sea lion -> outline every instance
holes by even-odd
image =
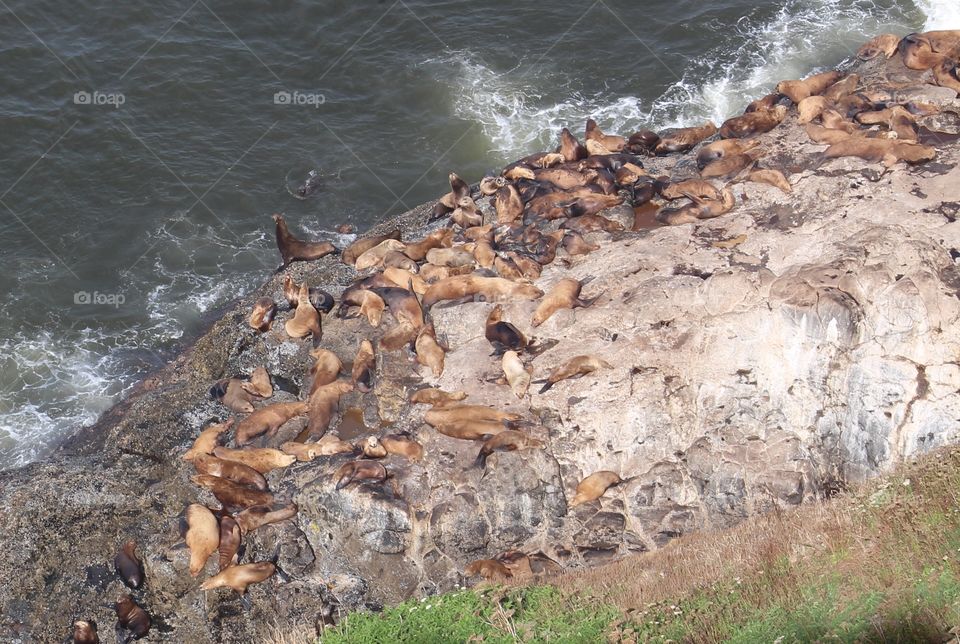
[[[309,171],[307,176],[303,183],[295,190],[295,196],[301,199],[305,199],[321,189],[323,181],[323,177],[317,170],[313,169]]]
[[[361,343],[353,363],[351,374],[352,382],[360,392],[365,393],[371,391],[374,385],[374,377],[376,362],[376,358],[373,346],[370,341],[365,339]]]
[[[309,300],[309,290],[306,285],[302,285],[299,292],[298,303],[294,316],[286,322],[284,327],[287,335],[293,338],[302,338],[310,334],[315,347],[322,339],[322,331],[320,314]]]
[[[97,628],[96,623],[92,621],[82,620],[76,620],[73,624],[73,631],[72,636],[73,640],[73,644],[100,644],[100,641]]]
[[[903,38],[898,45],[904,65],[910,69],[920,71],[928,70],[942,63],[946,58],[945,54],[936,50],[932,41],[924,34],[913,33]]]
[[[513,576],[511,571],[502,563],[494,559],[482,559],[470,563],[464,570],[465,577],[471,577],[480,576],[487,581],[505,581]]]
[[[430,250],[427,254],[427,262],[437,266],[446,266],[451,267],[470,266],[474,265],[476,261],[472,254],[462,246],[447,248],[439,248]]]
[[[351,443],[342,440],[335,435],[326,434],[317,441],[308,445],[315,451],[317,456],[329,456],[346,453],[356,453],[356,449]]]
[[[474,275],[462,275],[443,279],[430,286],[424,295],[422,305],[427,308],[440,301],[461,299],[469,296],[482,297],[487,301],[500,301],[513,298],[525,300],[531,300],[536,299],[543,295],[542,291],[532,284],[520,283],[497,277],[485,277]]]
[[[264,434],[270,437],[274,436],[281,426],[293,418],[307,414],[308,408],[307,401],[275,403],[258,409],[238,424],[235,435],[237,445],[242,446],[248,444],[254,439]]]
[[[689,179],[676,183],[672,183],[668,184],[661,189],[661,196],[665,199],[671,201],[683,198],[689,198],[693,195],[700,199],[707,200],[721,200],[722,196],[721,191],[708,181],[701,179]]]
[[[859,130],[858,126],[834,109],[828,108],[821,111],[820,118],[822,124],[825,128],[839,130],[849,133],[853,133]]]
[[[503,355],[501,364],[506,380],[515,396],[521,399],[525,396],[529,387],[531,381],[532,367],[525,366],[515,351],[506,351]]]
[[[456,174],[451,172],[448,176],[449,183],[451,188],[450,192],[441,197],[438,205],[445,209],[441,214],[445,214],[453,210],[457,207],[457,203],[465,196],[470,196],[470,188],[468,184]],[[434,215],[440,212],[436,209]],[[435,215],[432,219],[436,219]]]
[[[659,135],[651,130],[642,130],[629,135],[627,148],[630,152],[640,154],[647,154],[653,151],[660,141]]]
[[[701,170],[712,162],[725,157],[744,154],[759,145],[760,141],[756,139],[723,139],[704,145],[698,152],[696,160],[698,169]]]
[[[115,570],[118,575],[127,586],[134,589],[138,588],[143,584],[144,578],[144,572],[142,563],[136,553],[136,542],[132,539],[123,544],[122,548],[115,556],[113,561]]]
[[[277,310],[276,304],[272,298],[268,297],[262,297],[255,301],[252,311],[248,319],[248,323],[250,327],[262,333],[270,330]]]
[[[493,268],[495,262],[496,254],[491,244],[487,241],[484,240],[474,243],[472,253],[478,265],[484,268]]]
[[[343,464],[334,475],[336,482],[335,490],[340,490],[355,481],[367,481],[375,483],[383,483],[388,477],[388,473],[385,467],[379,462],[367,460],[362,460],[358,461],[353,461]]]
[[[598,471],[588,476],[578,483],[574,497],[569,504],[569,507],[574,507],[598,499],[611,487],[624,482],[619,475],[611,471]]]
[[[769,110],[752,112],[739,116],[731,118],[724,122],[719,130],[720,136],[725,139],[734,138],[746,138],[771,131],[784,120],[788,112],[787,106],[778,105]]]
[[[485,420],[455,419],[433,425],[438,433],[460,440],[483,441],[508,429],[502,422]]]
[[[888,59],[892,57],[896,52],[901,39],[899,36],[892,34],[882,34],[875,37],[860,47],[857,52],[857,57],[862,60],[870,60],[882,54]]]
[[[380,442],[388,454],[406,457],[411,460],[418,461],[422,459],[423,453],[423,446],[419,443],[408,436],[401,434],[392,434],[380,438]]]
[[[485,196],[492,196],[501,188],[508,184],[505,177],[501,176],[486,175],[480,182],[479,187],[480,192]]]
[[[428,285],[422,277],[409,271],[403,269],[392,267],[386,267],[382,274],[387,280],[393,283],[396,287],[403,288],[412,287],[412,291],[420,296],[427,291]]]
[[[451,220],[456,224],[465,229],[483,224],[483,214],[478,208],[476,203],[471,197],[467,196],[462,199],[458,204],[458,206],[450,215]]]
[[[238,563],[238,554],[242,541],[241,534],[241,530],[237,522],[233,517],[227,515],[220,518],[220,536],[218,550],[218,558],[219,570],[221,571]]]
[[[239,462],[249,466],[263,474],[275,469],[286,467],[295,461],[296,457],[284,453],[272,448],[254,448],[234,449],[223,447],[216,447],[213,451],[214,456],[223,459]]]
[[[115,605],[115,611],[117,616],[118,624],[121,628],[128,630],[135,639],[139,639],[145,636],[149,631],[151,624],[151,619],[148,613],[140,606],[136,603],[131,595],[124,595],[118,599]]]
[[[933,160],[936,156],[936,149],[930,146],[900,142],[889,139],[871,139],[856,137],[851,137],[831,145],[823,154],[825,159],[853,156],[869,161],[880,162],[888,169],[901,160],[909,164],[916,164]]]
[[[289,503],[275,510],[275,506],[267,505],[258,505],[249,507],[238,513],[235,518],[242,534],[246,534],[260,527],[292,518],[298,513],[298,506],[294,503]]]
[[[219,527],[216,518],[208,508],[199,504],[191,504],[187,509],[185,515],[187,528],[185,536],[185,542],[190,551],[190,559],[189,570],[191,575],[196,577],[203,568],[211,555],[219,548]]]
[[[581,234],[574,231],[566,231],[562,242],[564,250],[571,256],[584,255],[588,254],[599,249],[599,245],[590,244],[583,238]]]
[[[341,256],[341,260],[344,264],[352,266],[354,265],[358,257],[368,250],[378,245],[388,239],[401,241],[401,233],[398,227],[390,233],[360,238],[356,240],[345,248]]]
[[[611,368],[610,364],[604,360],[592,355],[582,355],[572,358],[562,365],[554,369],[549,375],[539,393],[543,393],[547,391],[556,383],[566,379],[577,378],[591,373],[601,368]]]
[[[448,392],[435,388],[424,388],[414,392],[410,397],[410,402],[416,404],[443,405],[448,403],[461,401],[467,398],[467,393],[463,391],[452,392]]]
[[[309,299],[311,303],[320,313],[327,314],[332,310],[334,303],[334,299],[332,295],[322,289],[313,287],[308,287]],[[294,280],[290,275],[286,275],[284,280],[283,287],[284,296],[287,301],[290,308],[296,308],[299,302],[299,292],[301,287]]]
[[[394,239],[386,239],[376,246],[367,250],[357,258],[354,264],[357,271],[364,271],[369,269],[382,267],[385,255],[393,251],[404,251],[407,245],[402,242]]]
[[[860,76],[857,74],[850,74],[840,79],[827,88],[822,94],[829,103],[837,103],[855,91],[860,81]]]
[[[645,169],[633,163],[626,163],[617,170],[615,177],[615,183],[621,186],[626,186],[636,184],[642,178],[650,176]]]
[[[933,67],[933,75],[937,85],[948,88],[960,93],[960,68],[956,59],[947,59]]]
[[[820,95],[815,96],[810,96],[801,100],[798,106],[798,124],[807,124],[820,117],[824,110],[828,108],[830,104],[826,97]]]
[[[784,96],[776,92],[773,92],[753,101],[751,101],[745,109],[743,113],[748,113],[766,111],[774,108],[783,97]]]
[[[598,126],[595,120],[591,119],[587,120],[585,128],[585,141],[593,141],[601,145],[605,153],[619,153],[627,146],[627,139],[621,136],[611,135],[605,134]]]
[[[307,261],[319,259],[337,250],[329,241],[315,242],[305,242],[294,237],[290,232],[283,216],[279,214],[274,214],[273,218],[276,223],[276,240],[282,258],[282,262],[277,272],[285,268],[294,261]]]
[[[334,414],[339,407],[339,400],[341,396],[353,390],[353,384],[346,381],[336,381],[327,385],[317,388],[311,395],[309,401],[309,421],[306,429],[308,437],[321,438],[326,432]]]
[[[575,162],[588,156],[587,150],[580,142],[567,128],[562,128],[560,135],[560,145],[558,151],[563,157],[565,162]]]
[[[822,94],[828,88],[840,79],[844,75],[840,72],[836,71],[828,71],[810,76],[802,80],[785,80],[780,82],[776,87],[777,92],[786,96],[795,104],[799,104],[803,99],[810,96]]]
[[[661,136],[661,141],[655,146],[655,152],[658,154],[677,152],[686,152],[707,138],[717,133],[717,128],[713,122],[709,121],[702,126],[683,128],[674,130],[669,134],[665,136]]]
[[[360,314],[366,317],[369,324],[375,328],[379,326],[382,319],[382,315],[386,305],[382,298],[375,293],[364,288],[355,288],[351,287],[346,290],[341,297],[341,302],[338,311],[338,316],[343,317],[347,309],[351,306],[358,306]]]
[[[522,216],[524,208],[524,204],[516,187],[510,183],[501,188],[495,193],[494,200],[494,205],[496,213],[496,219],[498,224],[507,224],[512,223],[517,220]]]
[[[432,322],[422,328],[416,338],[415,345],[416,359],[418,364],[430,368],[433,373],[434,377],[439,378],[442,374],[444,369],[445,349],[437,340]]]
[[[837,142],[845,140],[851,137],[851,134],[840,130],[834,130],[818,125],[812,123],[808,123],[803,127],[807,135],[813,142],[820,144],[832,145]]]
[[[731,210],[735,205],[735,199],[732,191],[728,188],[724,188],[721,192],[722,200],[701,200],[694,196],[690,196],[692,203],[676,209],[661,209],[656,216],[657,220],[668,225],[677,225],[695,222],[702,219],[708,219],[720,216]]]
[[[762,183],[776,187],[786,193],[792,193],[792,186],[782,172],[776,169],[757,169],[752,171],[747,175],[745,180],[753,182]]]
[[[491,311],[487,318],[485,326],[485,336],[494,349],[494,355],[499,355],[508,350],[521,351],[528,346],[528,341],[524,334],[511,323],[503,321],[503,306],[498,304]]]
[[[218,445],[219,436],[230,429],[236,420],[232,418],[223,423],[211,425],[202,431],[191,447],[182,457],[183,460],[190,461],[195,459],[202,454],[212,454],[214,450]]]
[[[218,476],[199,474],[191,477],[192,482],[211,491],[220,503],[229,508],[245,508],[250,506],[270,503],[275,499],[270,492],[248,487]]]
[[[540,448],[544,447],[544,443],[538,439],[534,438],[523,432],[512,430],[506,430],[486,440],[479,451],[474,466],[480,468],[486,469],[486,460],[489,455],[495,451],[514,451],[518,450]]]
[[[284,453],[292,455],[296,457],[297,461],[302,462],[310,462],[320,455],[320,450],[315,443],[306,443],[294,441],[289,441],[281,444],[280,448]],[[324,438],[328,437],[325,434]]]
[[[376,459],[385,458],[388,453],[385,447],[384,447],[377,436],[370,436],[360,442],[360,450],[365,458]]]
[[[194,459],[194,466],[198,473],[224,478],[241,485],[264,491],[268,489],[266,480],[261,473],[249,466],[235,461],[224,460],[208,454],[203,454]]]
[[[731,179],[756,163],[756,159],[748,154],[736,154],[722,157],[722,158],[707,164],[701,172],[702,179]]]
[[[200,587],[201,591],[224,587],[228,587],[240,594],[245,594],[248,586],[252,584],[259,583],[266,580],[276,572],[276,565],[271,562],[258,562],[239,565],[229,567],[203,582]]]
[[[218,400],[225,406],[232,411],[239,413],[249,413],[253,412],[252,397],[244,387],[244,381],[238,378],[230,378],[218,382],[210,389],[209,393],[214,400]]]
[[[269,374],[265,368],[261,366],[256,368],[251,374],[249,380],[241,383],[241,387],[248,393],[259,398],[270,398],[273,394],[273,390]]]
[[[398,251],[391,251],[384,256],[382,264],[383,269],[393,268],[405,270],[406,272],[415,273],[419,272],[419,265],[414,261],[404,254]]]
[[[585,300],[580,298],[580,292],[583,285],[578,280],[571,278],[563,278],[557,282],[536,308],[530,324],[534,327],[540,326],[557,311],[563,309],[571,309],[581,307],[590,307],[600,296]]]
[[[328,384],[336,380],[338,376],[343,369],[343,364],[337,355],[331,351],[326,349],[317,348],[310,351],[310,355],[314,358],[314,362],[310,369],[309,373],[312,379],[309,393],[311,394],[318,388]]]

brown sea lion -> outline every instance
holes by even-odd
[[[586,241],[581,234],[574,231],[566,231],[563,238],[562,242],[564,250],[571,256],[584,255],[588,254],[599,249],[598,245],[591,244]]]
[[[193,460],[202,454],[212,454],[214,450],[218,445],[219,436],[230,429],[236,420],[232,418],[223,423],[211,425],[202,431],[192,446],[183,456],[183,460],[189,461]]]
[[[936,50],[932,41],[924,34],[913,33],[903,38],[900,42],[898,47],[904,65],[910,69],[921,71],[930,69],[942,63],[946,58],[945,53]]]
[[[487,318],[485,326],[485,336],[494,349],[494,355],[498,355],[509,349],[519,351],[527,347],[528,341],[524,334],[511,323],[503,321],[503,306],[498,304],[491,311]]]
[[[339,400],[341,396],[353,390],[353,383],[345,381],[336,381],[318,388],[311,395],[309,401],[309,421],[307,427],[307,435],[314,438],[321,438],[326,432],[334,414],[339,407]]]
[[[488,581],[505,581],[513,576],[511,571],[502,563],[494,559],[482,559],[470,563],[464,570],[464,576],[469,578],[479,576]]]
[[[95,622],[84,620],[76,620],[73,624],[72,640],[74,644],[100,644],[100,641],[96,624]]]
[[[210,556],[217,551],[219,544],[219,526],[216,518],[208,508],[199,504],[192,504],[186,509],[185,517],[187,528],[185,536],[185,542],[190,551],[190,558],[189,571],[195,578],[204,567]]]
[[[821,95],[805,97],[798,105],[798,124],[807,124],[819,118],[825,109],[829,107],[830,103],[827,98]]]
[[[257,367],[251,374],[249,380],[241,383],[242,388],[248,393],[259,398],[270,398],[273,394],[273,389],[269,374],[264,367]]]
[[[515,396],[521,399],[525,396],[529,387],[531,381],[532,367],[525,366],[515,351],[506,351],[503,355],[501,363],[505,378]]]
[[[693,127],[677,129],[666,135],[662,135],[660,140],[654,151],[658,154],[677,152],[686,152],[707,138],[717,133],[717,129],[714,123],[708,121],[705,125]]]
[[[487,301],[500,301],[511,299],[531,300],[539,298],[544,293],[533,284],[518,283],[498,277],[485,277],[474,275],[463,275],[446,278],[430,286],[424,295],[422,305],[427,308],[440,301],[460,299],[471,296],[475,297],[480,296]]]
[[[416,338],[415,345],[416,359],[418,364],[430,368],[433,373],[434,377],[438,378],[442,375],[444,368],[444,362],[446,350],[437,340],[432,322],[422,328]]]
[[[452,244],[453,230],[449,228],[443,228],[432,232],[419,242],[408,243],[403,253],[416,262],[420,262],[424,260],[428,251],[434,248],[444,247],[448,247]]]
[[[341,260],[345,264],[353,266],[360,255],[388,239],[401,240],[401,233],[399,229],[394,229],[392,232],[382,235],[371,236],[357,239],[345,248],[341,256]]]
[[[358,352],[353,362],[351,375],[353,384],[363,393],[371,391],[374,385],[374,376],[376,361],[376,357],[372,343],[368,340],[363,340],[358,348]]]
[[[563,278],[556,283],[547,295],[545,295],[533,314],[531,325],[535,327],[540,326],[557,311],[563,309],[571,309],[581,307],[590,307],[600,296],[585,300],[580,298],[580,292],[583,285],[578,280],[571,278]]]
[[[725,139],[734,138],[746,138],[771,131],[784,120],[788,112],[787,106],[778,105],[769,110],[752,112],[729,119],[723,123],[719,131],[720,136]]]
[[[533,169],[521,163],[522,164],[514,164],[504,169],[502,174],[505,179],[509,181],[531,180],[531,181],[535,179],[535,173]]]
[[[723,157],[706,165],[701,172],[702,179],[731,179],[756,163],[756,159],[748,154],[736,154]]]
[[[746,176],[745,180],[758,183],[762,183],[776,187],[786,193],[792,193],[792,186],[782,172],[776,169],[757,169],[752,171]]]
[[[317,242],[305,242],[294,237],[290,232],[283,216],[279,214],[274,214],[273,218],[276,223],[276,240],[282,259],[282,263],[278,269],[278,272],[294,261],[307,261],[319,259],[337,250],[329,241]]]
[[[197,457],[194,461],[194,465],[198,473],[224,478],[241,485],[264,491],[268,489],[267,481],[260,472],[247,465],[238,462],[221,459],[211,455],[204,454]]]
[[[947,59],[933,67],[933,74],[937,85],[948,88],[960,93],[960,70],[957,59]]]
[[[484,268],[492,268],[494,265],[496,254],[491,245],[490,242],[484,240],[475,243],[472,251],[473,255],[476,260],[478,265]]]
[[[598,471],[588,476],[578,483],[574,497],[569,504],[569,507],[574,507],[598,499],[611,487],[624,482],[619,475],[611,471]]]
[[[330,350],[317,348],[310,351],[310,355],[314,358],[314,362],[310,369],[309,373],[312,379],[311,386],[309,393],[311,394],[318,388],[335,381],[343,369],[343,364],[337,355]]]
[[[243,508],[255,505],[270,503],[275,499],[270,492],[244,486],[225,478],[204,474],[191,476],[192,482],[211,491],[220,503],[229,508]]]
[[[512,430],[506,430],[486,440],[479,451],[474,466],[480,468],[486,468],[486,460],[489,455],[496,451],[513,451],[527,449],[544,448],[544,443],[538,439],[534,438],[523,432]]]
[[[820,119],[823,126],[830,129],[840,130],[849,133],[853,133],[859,130],[858,126],[834,109],[828,108],[822,111],[820,115]]]
[[[483,441],[508,429],[502,422],[482,420],[473,420],[465,419],[463,420],[452,420],[448,422],[440,423],[434,427],[438,433],[460,440]]]
[[[857,74],[849,74],[836,82],[826,89],[823,93],[824,98],[830,103],[837,103],[855,91],[860,81],[860,76]]]
[[[810,76],[802,80],[785,80],[780,82],[776,87],[776,91],[781,94],[785,95],[795,104],[810,96],[822,94],[828,88],[839,80],[844,75],[840,72],[836,71],[828,71]]]
[[[113,561],[115,570],[118,575],[127,586],[134,589],[138,588],[143,584],[144,578],[144,572],[142,563],[136,553],[136,543],[133,539],[125,542],[121,549],[115,556]]]
[[[410,402],[416,404],[442,405],[463,400],[467,398],[467,393],[463,391],[452,392],[448,392],[435,388],[424,388],[414,392],[410,397]]]
[[[650,176],[645,169],[633,163],[625,163],[615,173],[615,183],[621,186],[635,185],[641,178]]]
[[[692,204],[675,209],[661,209],[656,216],[657,220],[670,225],[677,225],[695,222],[702,219],[708,219],[720,216],[731,210],[735,205],[735,199],[732,191],[728,188],[724,188],[721,192],[721,200],[701,200],[691,195]]]
[[[455,173],[450,172],[448,178],[451,190],[439,199],[439,204],[446,208],[445,212],[449,212],[455,209],[459,201],[465,196],[470,196],[470,188],[468,184]]]
[[[467,251],[463,246],[454,246],[456,247],[431,249],[428,253],[426,258],[428,262],[434,265],[451,267],[470,266],[474,265],[476,261],[471,252]]]
[[[254,448],[234,449],[223,447],[216,447],[213,452],[214,456],[223,459],[239,462],[249,466],[263,474],[275,469],[286,467],[295,462],[296,457],[284,453],[272,448]]]
[[[749,103],[743,112],[746,113],[759,112],[771,110],[776,106],[778,101],[784,96],[776,92],[766,95]]]
[[[814,143],[821,144],[832,145],[837,142],[845,140],[851,137],[851,134],[843,131],[830,129],[812,123],[808,123],[803,127],[807,135]]]
[[[293,418],[307,414],[308,408],[307,401],[275,403],[258,409],[238,424],[235,435],[237,445],[242,446],[248,444],[254,439],[266,433],[268,437],[274,436],[281,426]]]
[[[718,200],[722,199],[721,191],[708,181],[701,179],[689,179],[684,181],[668,184],[661,189],[661,196],[665,199],[670,201],[685,198],[689,198],[693,195],[700,199],[708,200]]]
[[[756,139],[723,139],[704,145],[698,152],[696,161],[698,169],[702,169],[712,162],[725,157],[744,154],[758,146],[761,142]]]
[[[151,624],[151,619],[148,613],[140,606],[136,603],[131,595],[124,595],[119,598],[115,605],[115,611],[117,616],[118,624],[121,628],[128,630],[135,639],[139,639],[145,636],[149,631]]]
[[[657,144],[661,141],[658,134],[650,130],[641,130],[630,135],[628,139],[628,147],[629,151],[638,154],[649,153],[656,148]]]
[[[824,152],[824,158],[829,159],[850,156],[858,157],[868,161],[881,162],[886,168],[890,168],[898,162],[903,161],[909,164],[916,164],[933,160],[936,156],[936,149],[930,146],[900,142],[889,139],[871,139],[855,137],[851,137],[833,144]]]
[[[516,187],[511,184],[507,184],[498,190],[495,194],[494,201],[494,205],[496,212],[496,219],[498,224],[508,224],[517,220],[522,216],[524,208],[524,204]]]
[[[263,526],[274,523],[293,518],[298,513],[298,506],[294,503],[289,503],[281,507],[273,505],[258,505],[249,507],[238,513],[235,517],[243,535]]]
[[[310,301],[308,288],[305,284],[300,287],[297,307],[294,316],[285,323],[284,328],[288,336],[292,338],[301,338],[311,335],[314,346],[318,344],[322,337],[322,332],[320,314]]]
[[[282,443],[280,449],[285,453],[295,456],[299,462],[310,462],[320,455],[320,450],[316,443],[307,443],[292,441]],[[325,438],[330,435],[324,435]]]
[[[469,196],[462,199],[455,210],[450,215],[450,219],[463,229],[483,225],[483,214],[478,208],[476,202]]]
[[[238,553],[242,541],[241,534],[241,530],[237,522],[233,517],[227,515],[220,518],[220,536],[218,550],[218,558],[219,570],[221,571],[238,563]]]
[[[276,570],[275,564],[271,562],[258,562],[239,565],[229,567],[203,582],[200,587],[201,591],[224,587],[228,587],[240,594],[245,594],[249,585],[264,581],[274,574]]]
[[[308,287],[309,300],[320,313],[329,313],[333,306],[333,296],[323,290],[318,288]],[[283,288],[284,297],[287,301],[290,308],[296,308],[299,302],[299,294],[301,286],[296,283],[292,276],[288,275],[284,277]]]
[[[382,267],[386,255],[391,252],[398,251],[403,252],[406,248],[406,244],[400,241],[392,239],[386,239],[376,246],[366,251],[357,258],[354,264],[357,271],[363,271]]]
[[[252,402],[253,397],[246,390],[243,385],[244,381],[238,378],[220,380],[211,388],[209,392],[212,398],[219,401],[232,411],[240,413],[251,413],[254,409]]]
[[[575,162],[588,156],[587,150],[571,132],[566,128],[562,128],[560,135],[560,146],[558,151],[563,157],[566,162]]]
[[[585,141],[593,141],[601,145],[605,153],[617,153],[623,150],[627,144],[627,139],[621,136],[611,135],[607,135],[600,129],[595,121],[592,118],[587,120],[585,128]]]
[[[888,59],[892,57],[896,52],[901,38],[893,34],[882,34],[875,37],[860,47],[857,52],[857,57],[862,60],[870,60],[882,54]]]
[[[369,436],[359,443],[359,447],[364,457],[370,459],[377,459],[384,458],[389,454],[377,436]]]
[[[419,272],[419,265],[414,261],[404,254],[398,251],[391,251],[384,256],[382,265],[384,270],[389,268],[400,269],[411,273],[415,273]]]
[[[380,442],[388,454],[406,457],[411,460],[417,461],[421,460],[424,452],[422,445],[408,436],[401,434],[392,434],[380,438]]]
[[[383,270],[383,276],[395,286],[402,288],[407,288],[411,286],[414,293],[421,295],[427,290],[428,286],[426,282],[421,276],[400,268],[388,267]]]
[[[351,287],[346,290],[341,297],[340,304],[338,311],[338,316],[344,317],[345,313],[349,307],[354,306],[359,307],[360,314],[366,317],[369,324],[375,328],[379,326],[382,319],[382,315],[386,305],[382,298],[375,293],[365,288],[355,288]]]
[[[265,332],[270,330],[277,310],[276,304],[272,298],[268,297],[260,297],[255,303],[248,321],[250,327],[260,332]]]
[[[625,230],[625,226],[618,221],[612,220],[597,214],[589,214],[568,218],[561,226],[564,231],[569,230],[573,230],[582,234],[601,231],[608,232],[617,232]]]
[[[556,383],[566,379],[577,378],[592,373],[601,368],[611,368],[610,364],[604,360],[592,355],[582,355],[572,358],[562,365],[554,369],[549,375],[539,393],[543,393],[550,389]]]
[[[388,477],[388,473],[385,467],[379,462],[367,460],[361,460],[359,461],[352,461],[344,464],[338,469],[334,475],[336,482],[335,490],[340,490],[355,481],[367,481],[375,483],[383,483]]]
[[[424,421],[434,427],[459,421],[476,421],[496,423],[513,422],[518,421],[522,418],[519,414],[503,411],[489,407],[474,405],[445,405],[436,406],[425,413]]]
[[[479,188],[480,192],[485,196],[492,196],[501,188],[508,184],[506,178],[502,176],[495,176],[487,175],[480,181]]]

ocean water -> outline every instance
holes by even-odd
[[[862,42],[877,33],[960,27],[960,5],[954,0],[756,0],[546,3],[387,0],[377,3],[328,2],[218,3],[206,0],[173,4],[133,0],[121,4],[6,1],[0,11],[0,294],[0,470],[42,458],[61,438],[89,423],[204,329],[219,309],[263,281],[278,263],[270,214],[284,211],[293,228],[306,236],[326,237],[345,222],[362,229],[443,193],[449,170],[473,180],[517,157],[552,146],[562,126],[578,131],[591,115],[606,130],[623,133],[725,119],[784,78],[798,77],[848,59]],[[292,193],[312,169],[324,177],[319,192],[303,201]]]

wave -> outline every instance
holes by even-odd
[[[955,0],[915,0],[918,8],[925,14],[926,20],[923,26],[924,30],[960,29],[960,4]]]

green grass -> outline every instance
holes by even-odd
[[[780,642],[918,642],[945,641],[960,628],[960,450],[942,450],[861,490],[835,500],[831,515],[816,515],[811,508],[801,508],[792,525],[807,528],[803,535],[773,533],[766,541],[743,539],[746,559],[757,563],[746,570],[741,563],[697,580],[695,564],[678,585],[641,589],[635,567],[614,565],[593,576],[567,575],[560,584],[564,589],[551,586],[505,587],[461,591],[419,601],[410,601],[377,614],[355,613],[320,638],[325,643],[423,642],[428,643],[465,642]],[[683,562],[654,553],[643,562],[660,576],[657,565],[674,570]],[[706,535],[685,550],[711,549],[711,536]],[[602,588],[591,588],[586,580],[602,579]],[[717,535],[716,548],[731,548]]]

